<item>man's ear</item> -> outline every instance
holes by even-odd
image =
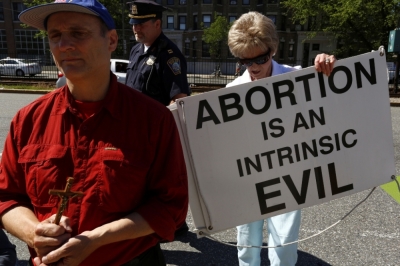
[[[116,50],[118,43],[118,35],[116,30],[115,29],[108,31],[109,37],[109,48],[111,52]]]
[[[163,29],[162,28],[162,23],[161,19],[157,19],[155,23],[156,23],[157,28]]]

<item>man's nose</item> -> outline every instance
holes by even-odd
[[[59,49],[63,50],[64,49],[71,49],[73,46],[73,38],[69,35],[71,34],[64,33],[62,34],[61,35],[58,44]]]

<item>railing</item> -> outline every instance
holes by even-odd
[[[1,79],[16,79],[41,80],[45,79],[54,80],[58,78],[58,71],[52,58],[50,55],[45,56],[19,55],[10,56],[4,55],[0,55],[0,71]],[[14,60],[16,59],[22,59],[20,60]],[[29,63],[29,65],[26,64]]]
[[[234,80],[236,77],[235,73],[237,72],[236,66],[237,60],[233,58],[226,58],[215,60],[208,58],[187,58],[187,65],[188,81],[192,86],[197,85],[195,86],[204,85],[209,86],[213,85],[223,87],[228,83]],[[41,73],[30,76],[28,72],[23,76],[16,76],[16,69],[7,68],[9,70],[1,72],[1,68],[5,66],[0,65],[0,83],[2,79],[20,79],[33,81],[46,79],[51,80],[57,80],[58,76],[58,71],[52,58],[48,58],[45,56],[42,58],[31,56],[17,55],[14,57],[10,57],[9,59],[17,58],[26,59],[33,63],[37,63],[41,68]],[[276,60],[280,63],[293,66],[296,65],[300,65],[304,68],[312,65],[312,62],[297,61],[283,62]],[[240,75],[245,71],[245,67],[240,67]],[[0,55],[0,59],[4,59],[7,57]]]

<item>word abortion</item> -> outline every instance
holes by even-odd
[[[287,97],[290,101],[290,105],[297,105],[298,100],[296,96],[299,92],[294,90],[297,85],[292,80],[288,79],[272,83],[272,91],[270,92],[266,87],[260,86],[256,86],[249,89],[242,100],[241,95],[234,93],[230,93],[219,96],[219,106],[222,117],[219,117],[210,104],[206,99],[199,102],[197,115],[196,130],[202,129],[204,123],[212,122],[216,125],[221,124],[221,118],[224,123],[240,119],[245,114],[245,107],[252,115],[260,115],[265,113],[271,108],[273,100],[277,109],[283,108],[282,99]],[[362,76],[372,85],[377,83],[375,62],[372,57],[369,61],[369,70],[360,62],[355,62],[353,66],[338,66],[334,68],[331,74],[328,78],[328,88],[335,94],[343,94],[350,90],[355,80],[356,88],[359,89],[364,86]],[[312,101],[312,96],[310,83],[316,78],[316,74],[312,73],[296,77],[295,81],[303,84],[305,98],[306,102]],[[319,72],[317,76],[319,87],[319,93],[321,98],[327,97],[327,90],[323,74]],[[264,97],[264,105],[260,107],[255,107],[253,101],[255,93]],[[340,74],[345,76],[344,85],[339,88],[335,82],[335,76]],[[355,77],[351,74],[354,73]]]

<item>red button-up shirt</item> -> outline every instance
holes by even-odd
[[[83,121],[66,86],[41,97],[19,111],[13,119],[6,141],[0,166],[0,216],[8,210],[16,206],[26,206],[32,209],[40,221],[46,219],[57,211],[59,197],[49,195],[49,189],[64,189],[67,178],[71,176],[75,179],[71,191],[84,191],[84,196],[70,199],[64,215],[70,217],[73,236],[121,218],[132,212],[138,212],[147,222],[156,233],[144,237],[115,243],[98,248],[81,265],[120,265],[134,258],[162,239],[172,240],[177,227],[184,222],[187,212],[188,200],[187,177],[181,145],[175,122],[169,110],[164,106],[116,81],[116,77],[112,75],[109,90],[101,110]],[[32,249],[30,255],[35,256]]]

